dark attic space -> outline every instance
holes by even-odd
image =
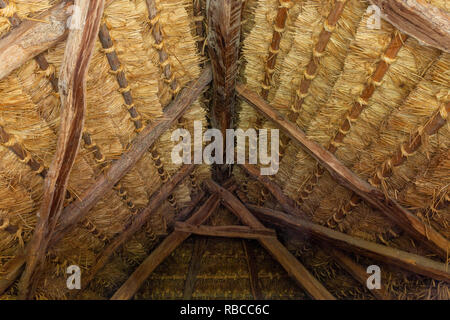
[[[13,0],[0,0],[0,300],[450,300],[450,125],[450,0]]]

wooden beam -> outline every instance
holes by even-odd
[[[238,84],[236,88],[239,95],[253,107],[275,123],[295,141],[310,155],[322,164],[337,182],[347,188],[353,191],[370,204],[385,214],[412,236],[425,244],[442,257],[446,258],[450,250],[450,241],[444,237],[432,227],[424,223],[414,215],[390,197],[386,197],[382,191],[374,187],[359,177],[344,165],[332,154],[317,143],[307,138],[306,134],[302,131],[294,124],[287,120],[284,116],[274,109],[258,95],[250,90],[244,85]]]
[[[271,224],[290,229],[303,234],[308,234],[319,240],[327,243],[332,246],[349,252],[358,254],[397,266],[409,271],[439,280],[450,282],[450,274],[447,265],[424,257],[393,248],[350,236],[340,232],[313,223],[295,216],[271,209],[256,206],[249,204],[245,204],[258,218]]]
[[[305,217],[306,215],[297,208],[296,208],[292,199],[285,195],[280,187],[274,182],[266,176],[262,176],[259,172],[258,167],[248,164],[244,164],[240,166],[254,179],[263,184],[265,188],[269,190],[277,201],[285,211],[295,215]],[[367,275],[366,271],[359,265],[339,251],[334,249],[330,250],[327,246],[321,245],[322,250],[324,250],[329,253],[331,257],[365,287]],[[390,300],[389,296],[385,291],[373,290],[372,292],[376,298],[383,300]]]
[[[208,31],[208,47],[213,70],[213,93],[212,116],[212,123],[214,127],[220,129],[225,137],[225,130],[232,127],[232,120],[234,115],[235,103],[235,92],[236,78],[238,74],[238,65],[240,41],[241,19],[241,14],[242,0],[209,0],[207,5]]]
[[[225,237],[230,238],[249,239],[272,238],[276,239],[276,235],[275,231],[267,228],[255,229],[244,226],[205,226],[207,225],[194,226],[187,223],[181,222],[177,222],[175,225],[175,231],[179,231],[198,235],[216,237]]]
[[[259,279],[258,275],[256,258],[252,249],[249,244],[247,240],[242,240],[243,249],[246,257],[248,267],[249,279],[251,289],[254,300],[263,300],[264,296],[261,290],[259,283]]]
[[[372,3],[376,5],[381,9],[382,17],[403,32],[415,38],[426,45],[434,47],[450,53],[450,17],[449,13],[424,1],[418,0],[371,0]]]
[[[67,21],[71,14],[69,8],[73,3],[63,1],[39,15],[33,20],[28,20],[23,22],[16,28],[0,40],[0,61],[3,61],[0,65],[0,80],[7,76],[13,71],[29,60],[53,46],[67,37]]]
[[[188,84],[170,105],[166,109],[162,118],[148,125],[135,139],[126,153],[123,154],[120,159],[113,163],[107,173],[99,177],[91,187],[77,200],[65,208],[60,220],[57,230],[58,234],[54,238],[54,242],[60,240],[65,233],[85,216],[94,205],[119,181],[139,160],[164,132],[166,132],[184,113],[188,108],[200,95],[211,80],[212,77],[211,68],[207,65],[198,79]]]
[[[87,286],[100,269],[101,270],[106,264],[115,251],[120,247],[136,233],[141,229],[151,216],[174,191],[177,186],[194,170],[195,165],[191,164],[192,165],[185,165],[167,182],[162,185],[159,190],[152,195],[146,208],[138,213],[130,223],[101,253],[96,259],[96,262],[89,272],[89,276],[84,279],[83,286]]]
[[[284,268],[291,277],[315,299],[335,299],[321,283],[276,239],[270,238],[263,238],[258,240]],[[252,228],[259,229],[264,228],[263,224],[256,219],[250,211],[234,195],[227,190],[221,187],[211,180],[207,180],[204,185],[213,193],[218,193],[222,199],[225,206],[237,216],[239,217],[242,223]]]
[[[92,186],[78,199],[65,208],[62,213],[58,222],[55,232],[50,241],[49,247],[53,246],[61,240],[66,234],[72,228],[85,217],[88,212],[93,208],[96,203],[122,179],[164,132],[170,128],[184,113],[188,108],[199,96],[212,79],[212,72],[210,66],[206,66],[197,80],[190,83],[181,92],[174,101],[167,106],[163,117],[153,123],[150,123],[135,139],[128,150],[116,161],[111,166],[107,173],[98,177]],[[17,266],[25,263],[23,256],[16,256],[12,265]],[[17,279],[11,276],[16,274],[16,268],[12,268],[7,271],[5,279]],[[2,289],[6,287],[6,283],[4,287],[0,287],[0,294]],[[7,283],[12,284],[9,280]]]
[[[191,300],[192,296],[200,269],[203,256],[207,248],[208,238],[196,238],[194,242],[193,250],[190,263],[188,272],[186,278],[183,296],[183,300]]]
[[[33,297],[35,288],[37,284],[37,276],[40,268],[44,262],[48,244],[58,221],[63,207],[69,176],[75,161],[80,146],[86,107],[86,77],[101,19],[103,14],[104,0],[88,2],[76,0],[75,5],[79,7],[79,28],[74,28],[70,30],[61,69],[61,74],[59,84],[59,90],[62,108],[60,131],[55,156],[52,162],[45,182],[43,198],[33,236],[27,247],[27,255],[26,266],[19,285],[19,296],[23,299],[29,299]],[[28,34],[29,37],[37,37],[38,35]]]
[[[156,268],[166,258],[184,241],[190,236],[190,233],[175,231],[167,237],[163,241],[145,260],[133,273],[129,278],[116,292],[110,300],[126,300],[131,299],[141,286],[142,284]],[[187,220],[188,223],[194,225],[199,225],[208,219],[212,213],[219,207],[220,199],[217,194],[213,194],[193,216]]]
[[[236,97],[235,88],[238,71],[239,50],[240,46],[241,14],[242,0],[208,0],[206,11],[208,24],[208,49],[213,71],[213,85],[211,115],[211,122],[213,127],[221,130],[223,137],[226,137],[226,130],[234,127]],[[213,171],[216,180],[222,182],[230,176],[231,171],[229,165],[215,165]],[[226,152],[224,143],[223,156]]]

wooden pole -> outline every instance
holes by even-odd
[[[31,59],[37,56],[55,45],[59,42],[65,40],[68,34],[69,20],[74,11],[69,8],[74,4],[73,0],[66,0],[59,3],[37,16],[32,20],[28,20],[20,23],[17,17],[12,21],[13,25],[17,27],[0,39],[0,61],[3,61],[0,65],[0,80],[4,78]],[[46,61],[36,60],[41,67],[45,66]],[[107,7],[115,0],[106,0],[105,7]],[[53,81],[51,85],[55,85]]]
[[[26,266],[19,285],[19,296],[23,299],[29,299],[33,297],[38,278],[38,273],[43,264],[49,242],[57,223],[63,207],[69,176],[75,161],[81,141],[82,132],[84,124],[84,116],[86,108],[86,77],[104,8],[104,0],[88,2],[76,0],[75,5],[79,7],[80,21],[76,21],[79,25],[75,29],[73,20],[69,35],[62,65],[59,86],[62,108],[60,133],[58,139],[56,154],[51,165],[45,182],[43,199],[39,213],[39,217],[31,240],[27,247],[27,255]],[[40,35],[27,34],[32,38]],[[56,41],[60,36],[54,38]]]
[[[139,160],[164,132],[168,130],[182,115],[188,108],[199,96],[212,79],[212,74],[211,67],[207,65],[198,79],[192,82],[184,89],[180,93],[174,101],[166,107],[164,116],[154,123],[150,123],[135,139],[128,150],[116,161],[111,166],[108,172],[98,178],[90,188],[78,199],[65,208],[62,213],[55,231],[50,241],[49,247],[53,246],[61,240],[67,232],[83,219],[93,206],[110,190],[115,186]],[[22,256],[18,256],[13,259],[14,263],[10,264],[15,268],[8,268],[6,275],[1,281],[5,284],[0,287],[0,293],[7,289],[13,282],[16,278],[12,276],[17,274],[17,269],[26,262]],[[6,279],[10,279],[7,281],[2,281]]]
[[[294,124],[289,121],[259,96],[242,84],[238,84],[236,88],[239,95],[253,107],[275,123],[305,150],[310,155],[322,164],[329,172],[338,183],[353,191],[370,204],[385,214],[412,236],[422,242],[439,255],[446,258],[450,250],[450,242],[432,227],[425,224],[414,215],[399,204],[393,199],[387,196],[381,191],[360,178],[338,160],[335,156],[315,142],[307,138],[306,134],[302,131]]]

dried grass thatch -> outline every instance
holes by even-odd
[[[266,92],[268,101],[280,112],[291,117],[307,136],[331,151],[352,171],[376,185],[446,237],[450,238],[449,188],[450,184],[449,123],[431,131],[427,126],[436,115],[447,121],[450,99],[450,55],[422,45],[416,40],[405,36],[385,21],[379,30],[368,28],[367,0],[348,0],[333,27],[327,22],[342,2],[335,0],[246,0],[242,18],[240,80],[257,93]],[[158,15],[150,19],[145,0],[115,0],[105,9],[101,36],[96,44],[87,79],[87,112],[82,145],[70,178],[66,205],[78,197],[125,151],[144,125],[162,117],[164,109],[187,83],[200,75],[202,65],[207,59],[197,48],[207,44],[195,28],[204,18],[194,13],[192,0],[156,0]],[[43,54],[49,65],[44,71],[36,60],[29,61],[0,82],[0,274],[8,262],[21,252],[32,235],[43,193],[43,179],[55,153],[59,126],[60,102],[55,83],[64,54],[64,41]],[[65,286],[65,267],[76,263],[86,273],[93,266],[97,255],[148,202],[149,197],[180,168],[170,160],[173,144],[170,140],[172,130],[180,126],[193,132],[193,122],[200,119],[207,128],[208,100],[203,97],[194,103],[178,124],[171,128],[122,180],[89,213],[85,219],[48,253],[45,271],[41,277],[36,299],[66,299],[74,297]],[[359,200],[354,194],[340,186],[299,146],[283,138],[280,171],[273,179],[312,221],[332,227],[351,235],[423,255],[430,255],[429,251],[401,232],[386,216]],[[81,299],[104,299],[110,297],[167,234],[167,224],[191,199],[191,194],[211,172],[208,166],[201,164],[190,178],[180,184],[171,197],[154,213],[146,226],[121,248],[85,290],[75,297]],[[193,299],[252,299],[248,266],[241,240],[210,239],[197,278]],[[286,234],[284,241],[289,249],[335,297],[342,299],[371,299],[375,298],[307,237],[300,239]],[[158,267],[134,298],[139,299],[181,299],[194,244],[190,238]],[[397,299],[450,299],[450,286],[382,264],[387,292]],[[306,293],[297,287],[282,268],[256,243],[249,242],[255,253],[262,295],[268,299],[308,299]],[[11,0],[0,11],[0,38],[14,27],[9,18],[31,19],[59,1]],[[262,186],[235,167],[234,177],[251,202],[275,208],[280,207]],[[274,128],[245,102],[239,102],[238,128]],[[238,218],[222,208],[207,222],[212,225],[239,224]],[[277,11],[282,8],[289,10],[284,29],[276,26]],[[383,62],[390,65],[377,82],[372,79],[378,65]],[[16,282],[0,299],[15,299],[18,295]],[[323,52],[316,52],[324,30],[330,33]],[[449,2],[445,0],[426,1],[450,12]],[[282,35],[277,52],[270,47],[275,32]],[[150,21],[160,23],[160,39],[155,37]],[[378,263],[356,256],[351,257],[363,266]],[[373,94],[364,98],[364,87],[375,86]],[[276,53],[274,68],[268,67],[268,59]],[[400,49],[391,57],[392,43],[398,43]],[[307,73],[311,62],[318,70],[313,74]],[[169,57],[161,62],[161,50]]]

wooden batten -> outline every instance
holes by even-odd
[[[171,180],[161,186],[161,188],[152,195],[146,208],[139,212],[130,223],[129,225],[125,227],[124,231],[117,236],[104,250],[97,258],[95,264],[91,269],[88,278],[84,281],[84,285],[88,285],[97,272],[101,270],[106,264],[115,251],[120,247],[145,225],[145,224],[151,216],[173,192],[178,185],[194,170],[195,165],[191,164],[192,165],[185,165],[180,169],[178,173],[173,176]]]

